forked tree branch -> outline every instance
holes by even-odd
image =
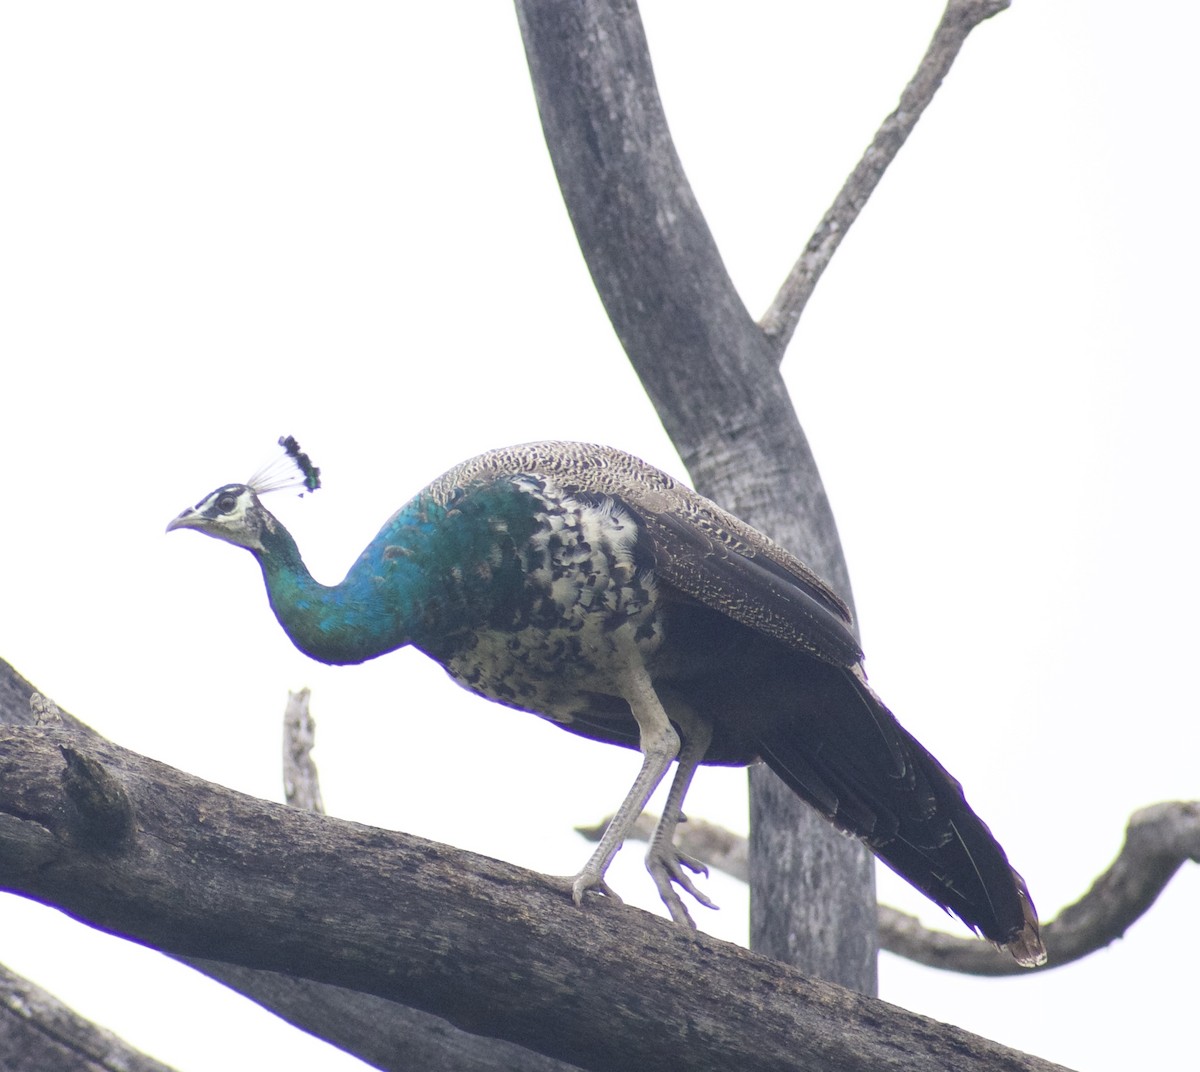
[[[814,232],[804,250],[759,324],[781,360],[807,303],[836,250],[937,91],[968,36],[978,24],[1010,6],[1011,0],[950,0],[915,75],[901,95],[898,107],[886,118],[871,143]]]

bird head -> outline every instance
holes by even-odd
[[[235,545],[259,552],[265,551],[264,535],[276,533],[279,523],[261,504],[259,496],[268,492],[298,486],[311,492],[320,486],[319,471],[302,451],[293,436],[279,438],[279,445],[284,448],[284,454],[261,469],[244,484],[227,484],[215,490],[195,505],[183,511],[167,525],[167,531],[183,528],[191,528]]]
[[[186,509],[168,524],[167,531],[183,528],[191,528],[238,546],[257,551],[264,550],[262,539],[264,531],[273,531],[276,523],[272,515],[263,508],[254,489],[247,484],[228,484],[215,490],[194,506]]]

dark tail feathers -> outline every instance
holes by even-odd
[[[847,670],[819,664],[806,670],[794,722],[775,722],[760,740],[762,758],[797,794],[824,813],[836,826],[863,839],[873,852],[904,879],[983,936],[1008,949],[1019,963],[1033,967],[1046,961],[1035,910],[1022,877],[1010,866],[1004,851],[964,798],[961,786],[919,742],[904,730],[867,684],[860,667]]]

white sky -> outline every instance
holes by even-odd
[[[542,141],[514,16],[509,4],[113,3],[0,7],[0,347],[5,495],[0,512],[0,654],[60,703],[121,744],[244,792],[280,799],[278,734],[287,688],[313,687],[323,791],[332,814],[451,842],[548,872],[572,873],[590,850],[569,829],[609,812],[627,788],[637,759],[469,697],[412,651],[340,671],[305,661],[273,622],[251,557],[191,534],[163,536],[165,522],[219,484],[247,477],[282,432],[295,434],[325,473],[321,495],[273,501],[320,579],[336,581],[388,514],[448,465],[488,447],[553,436],[611,442],[679,473],[679,463],[616,343],[577,250]],[[1128,814],[1149,802],[1197,796],[1195,701],[1188,671],[1198,645],[1194,502],[1196,351],[1190,308],[1196,291],[1195,11],[1183,4],[1140,18],[1113,0],[1019,2],[979,31],[820,285],[786,363],[790,386],[822,466],[848,552],[873,682],[901,718],[956,774],[1026,877],[1045,918],[1082,893],[1117,850]],[[936,0],[720,4],[643,3],[664,101],[685,165],[748,307],[760,313],[915,65],[941,10]],[[1032,978],[977,982],[882,958],[882,994],[890,1001],[1078,1068],[1179,1067],[1194,1045],[1194,915],[1200,875],[1188,866],[1124,941],[1080,964]],[[0,959],[136,1044],[186,1072],[282,1067],[339,1070],[363,1067],[184,968],[13,897],[0,897]],[[745,829],[744,773],[701,774],[688,811]],[[745,898],[734,882],[710,881],[721,913],[696,912],[705,930],[744,942]],[[658,905],[634,847],[609,875],[629,901]],[[939,913],[884,872],[885,898],[938,924]]]

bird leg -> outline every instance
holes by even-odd
[[[632,659],[624,693],[640,731],[640,749],[643,755],[643,762],[635,781],[611,821],[591,857],[572,882],[572,895],[576,904],[581,904],[585,891],[593,889],[620,901],[603,879],[608,867],[672,761],[680,752],[680,737],[670,722],[639,655]]]
[[[684,732],[683,744],[678,756],[678,766],[659,821],[651,838],[646,856],[646,866],[654,880],[661,897],[675,922],[695,928],[695,924],[673,884],[678,884],[705,907],[716,909],[717,905],[697,887],[684,869],[707,876],[709,868],[701,862],[679,851],[674,842],[676,828],[685,818],[682,812],[682,804],[693,776],[706,753],[712,737],[712,726],[707,722],[693,717],[681,718],[681,712],[675,712]]]

